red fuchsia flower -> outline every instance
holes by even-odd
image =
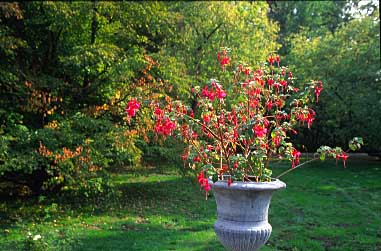
[[[291,71],[288,73],[289,80],[290,79],[294,78],[293,77],[293,75]]]
[[[201,162],[201,157],[198,155],[194,157],[193,160],[193,161],[197,163]]]
[[[192,134],[192,138],[196,140],[198,138],[198,134],[197,133],[193,131]]]
[[[213,102],[216,96],[216,94],[212,88],[211,88],[209,92],[208,99],[209,97],[209,100]]]
[[[315,113],[312,109],[310,109],[307,115],[306,122],[307,120],[308,127],[310,130],[310,127],[312,124],[315,118],[314,119]]]
[[[164,116],[164,111],[162,110],[158,107],[156,107],[154,111],[154,115],[155,114],[157,119],[162,119]]]
[[[187,111],[184,105],[181,107],[181,111],[183,114],[187,114]]]
[[[188,148],[186,148],[182,156],[181,156],[184,163],[185,163],[189,155],[189,153]]]
[[[349,156],[350,155],[348,155],[344,153],[342,153],[342,154],[338,156],[341,158],[342,158],[344,166],[345,169],[346,166],[346,161]]]
[[[235,129],[233,133],[233,139],[236,140],[239,138],[239,135],[237,130]]]
[[[275,145],[275,146],[279,146],[281,139],[277,134],[273,139],[273,141]]]
[[[187,138],[188,136],[188,125],[185,124],[181,126],[180,129],[181,134],[183,138]]]
[[[229,64],[230,60],[230,58],[226,56],[225,56],[221,59],[220,64],[223,68],[224,66]]]
[[[233,110],[231,113],[233,120],[232,118],[233,124],[236,128],[238,125],[238,120],[236,112]]]
[[[299,163],[301,153],[294,148],[292,148],[292,150],[291,154],[293,159],[292,160],[292,168],[295,168]]]
[[[278,54],[276,57],[276,60],[279,68],[280,65],[280,57]]]
[[[189,116],[193,118],[194,118],[194,111],[191,109],[189,112]]]
[[[269,145],[267,144],[261,144],[261,147],[265,149],[267,152],[269,149]]]
[[[266,107],[269,112],[273,106],[273,103],[270,99],[266,101]]]
[[[205,178],[206,182],[205,181],[203,187],[206,193],[206,198],[208,194],[208,193],[211,189],[210,183],[209,185],[207,178],[206,180]]]
[[[218,171],[219,175],[223,175],[227,170],[228,169],[227,165],[223,165],[222,168],[218,169],[220,170]]]
[[[255,133],[258,138],[261,138],[265,136],[267,132],[267,130],[264,126],[260,125],[255,125],[254,128],[253,127]]]
[[[281,112],[276,115],[276,119],[279,123],[282,119],[288,119],[288,118],[287,114],[281,113]]]
[[[276,106],[280,108],[283,107],[284,103],[284,101],[282,99],[278,98],[277,98],[274,103],[275,105]]]
[[[316,86],[315,89],[316,102],[318,102],[318,99],[322,90],[323,90],[323,83],[320,81],[318,81]]]
[[[162,134],[165,136],[172,135],[172,133],[175,129],[176,127],[176,123],[171,121],[169,118],[165,118],[157,121],[155,127],[155,131],[160,134]]]
[[[264,126],[267,128],[268,127],[270,123],[267,118],[264,118],[263,121]]]
[[[205,86],[201,91],[201,95],[204,97],[209,97],[209,91],[208,86]]]
[[[218,123],[221,125],[225,125],[225,115],[222,113],[221,113],[218,119]]]
[[[209,90],[208,86],[206,86],[202,89],[201,94],[203,97],[207,97],[212,103],[217,95],[220,100],[226,96],[226,93],[220,88],[216,85],[216,91],[213,90],[213,87]]]
[[[204,176],[204,172],[200,172],[197,176],[197,179],[200,184],[201,184],[203,180],[205,177]]]
[[[275,79],[268,79],[267,83],[269,87],[270,88],[271,88],[275,81],[273,80]]]
[[[314,120],[315,112],[311,109],[307,110],[309,111],[299,111],[296,115],[297,120],[298,120],[304,123],[305,122],[307,122],[309,130]]]
[[[265,81],[263,79],[259,79],[258,78],[257,83],[261,85],[261,87],[265,87],[264,86]]]
[[[250,69],[248,68],[246,68],[245,71],[244,71],[246,76],[248,76],[250,73]]]
[[[254,93],[256,96],[260,96],[261,92],[261,89],[260,88],[256,88],[254,89]]]
[[[278,95],[279,92],[279,89],[282,85],[278,82],[276,82],[275,81],[274,86]]]
[[[281,81],[279,82],[282,87],[286,87],[287,85],[287,81],[286,81],[282,79],[283,80],[279,80]]]
[[[217,98],[221,100],[222,99],[226,97],[226,92],[219,88],[216,88],[216,90]]]
[[[233,167],[235,169],[239,168],[238,167],[238,163],[236,162],[234,162]]]
[[[281,74],[284,78],[285,73],[284,68],[282,68],[281,73]]]
[[[337,165],[337,160],[339,160],[341,156],[340,154],[336,154],[335,156],[336,162]],[[329,151],[329,153],[330,153],[330,152]]]
[[[232,183],[232,179],[229,177],[227,181],[227,185],[230,186]]]
[[[137,111],[138,111],[140,107],[140,103],[138,102],[136,98],[134,98],[130,101],[129,101],[125,110],[127,112],[128,116],[133,117],[135,116]]]
[[[251,109],[252,108],[254,108],[258,106],[259,102],[259,100],[255,98],[255,99],[249,101]]]
[[[220,60],[221,56],[219,51],[217,54],[217,59]]]
[[[208,193],[211,189],[211,187],[209,183],[207,178],[204,177],[204,172],[201,172],[197,177],[197,179],[202,189],[203,188],[205,190],[206,194],[206,199],[208,195]]]
[[[258,69],[255,71],[258,77],[264,76],[263,75],[263,69]]]
[[[211,115],[209,114],[206,114],[202,115],[202,118],[205,124],[208,124],[211,120]]]
[[[227,115],[227,120],[229,121],[233,121],[234,116],[235,117],[233,112],[229,112]]]
[[[273,66],[273,64],[275,60],[276,59],[272,56],[274,55],[270,55],[268,59],[268,60],[271,66],[272,64]]]

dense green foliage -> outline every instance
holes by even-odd
[[[270,17],[278,21],[280,28],[278,40],[282,45],[280,52],[300,80],[319,79],[323,81],[325,89],[322,93],[321,101],[318,106],[316,122],[310,130],[306,130],[297,137],[297,141],[307,151],[312,151],[321,145],[344,145],[346,140],[354,135],[360,135],[364,137],[365,143],[364,151],[375,153],[381,152],[380,136],[377,132],[381,127],[379,119],[380,115],[379,107],[381,90],[380,83],[380,29],[378,5],[376,1],[356,1],[292,1],[270,2]]]
[[[319,36],[311,35],[309,28],[293,35],[289,39],[291,45],[288,60],[299,77],[303,79],[321,79],[325,85],[325,90],[322,94],[317,112],[318,116],[311,132],[305,132],[299,140],[313,149],[322,144],[338,144],[343,145],[347,139],[354,135],[361,135],[366,142],[365,151],[372,152],[381,152],[381,136],[378,132],[381,127],[380,119],[381,113],[379,107],[381,100],[381,87],[380,83],[381,73],[380,48],[380,32],[379,13],[377,9],[372,15],[363,17],[359,19],[353,19],[342,25],[333,32],[327,31]]]
[[[232,48],[235,59],[254,65],[264,61],[270,53],[279,51],[295,69],[303,82],[320,78],[326,83],[327,91],[323,94],[318,113],[321,123],[302,134],[300,140],[311,150],[321,143],[343,144],[354,135],[364,136],[369,151],[380,151],[379,116],[380,89],[379,84],[380,72],[379,13],[375,10],[373,1],[363,8],[370,11],[354,15],[348,2],[205,2],[42,2],[0,3],[0,183],[2,187],[11,184],[12,190],[37,193],[63,190],[74,193],[88,195],[104,191],[109,185],[109,169],[115,167],[171,161],[182,167],[176,160],[182,151],[180,142],[157,142],[152,132],[153,124],[149,108],[142,109],[138,120],[130,121],[124,116],[123,109],[132,97],[143,96],[152,100],[168,97],[178,98],[191,105],[196,105],[189,92],[189,87],[198,85],[215,75],[216,53],[222,45]],[[351,5],[358,6],[358,1],[352,1]]]
[[[226,250],[218,241],[213,229],[213,224],[216,218],[216,205],[212,195],[206,202],[204,192],[199,190],[192,177],[181,177],[167,166],[166,173],[159,174],[146,170],[146,175],[124,172],[113,176],[116,193],[112,200],[102,200],[101,196],[95,201],[90,201],[56,198],[36,198],[0,202],[0,245],[3,250],[42,250],[120,251],[128,250],[151,251],[155,250],[212,251]],[[366,250],[373,251],[380,250],[380,213],[381,185],[379,181],[381,177],[380,164],[376,161],[358,162],[353,159],[345,170],[341,165],[335,166],[335,161],[318,162],[314,165],[303,168],[284,178],[288,185],[286,189],[275,193],[269,211],[269,222],[274,227],[269,241],[261,250],[265,251],[308,250],[320,251],[331,250],[339,251],[356,250]],[[279,173],[287,169],[288,165],[277,165],[274,171]],[[33,241],[34,237],[39,235],[40,239]]]

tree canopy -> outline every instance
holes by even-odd
[[[140,120],[129,121],[124,112],[127,101],[136,96],[144,96],[147,100],[180,99],[186,103],[195,103],[189,91],[194,86],[216,77],[217,53],[221,47],[230,47],[236,60],[255,66],[265,61],[270,54],[280,54],[300,78],[300,82],[319,79],[324,82],[326,91],[322,96],[317,125],[296,138],[312,151],[321,143],[342,144],[354,134],[364,136],[368,151],[380,151],[380,108],[380,61],[379,12],[375,1],[364,4],[357,1],[293,2],[288,1],[248,2],[196,2],[3,2],[0,5],[0,180],[26,186],[36,193],[55,190],[87,194],[105,191],[109,167],[135,165],[150,159],[172,161],[178,158],[182,149],[178,142],[157,142],[151,131],[154,125],[148,108],[142,111]]]

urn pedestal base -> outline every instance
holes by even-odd
[[[218,238],[223,245],[230,250],[237,251],[255,251],[265,244],[271,235],[272,229],[271,225],[267,222],[237,222],[222,220],[217,220],[214,227]]]
[[[270,182],[234,182],[229,186],[226,181],[220,181],[213,183],[212,187],[215,196],[217,207],[217,220],[215,224],[215,231],[220,242],[228,249],[234,251],[256,251],[267,242],[272,232],[272,228],[268,221],[268,211],[272,195],[274,191],[285,188],[286,184],[278,180]]]

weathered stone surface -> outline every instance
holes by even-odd
[[[217,220],[215,224],[215,231],[218,238],[224,246],[230,250],[239,251],[254,251],[258,249],[267,242],[271,234],[272,228],[268,221],[268,210],[272,195],[274,191],[285,188],[286,184],[278,180],[271,182],[235,182],[228,186],[226,181],[218,181],[212,185],[217,205]]]

